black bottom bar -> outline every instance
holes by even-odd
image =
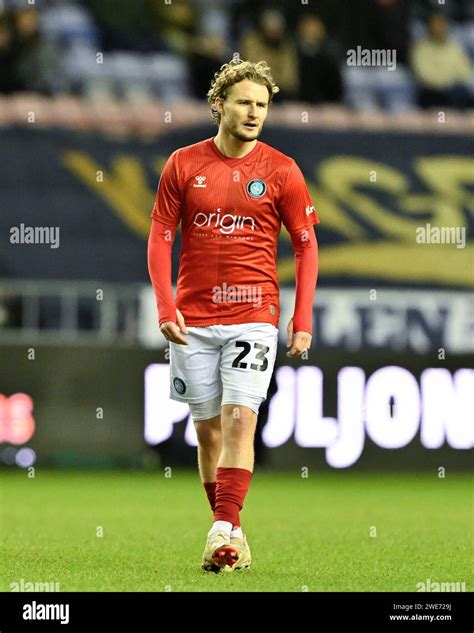
[[[368,633],[381,633],[417,631],[467,633],[474,631],[471,604],[472,596],[468,593],[232,593],[171,593],[0,593],[0,633],[48,632],[81,633],[185,633],[351,633],[356,630]]]

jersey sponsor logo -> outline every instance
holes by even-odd
[[[181,378],[175,377],[173,379],[173,386],[175,390],[178,394],[183,395],[186,391],[186,384]]]
[[[309,206],[309,204],[306,208],[306,215],[308,216],[315,211],[314,206]]]
[[[197,176],[195,177],[196,183],[193,184],[193,187],[198,188],[204,188],[208,186],[205,183],[205,182],[207,178],[206,176]]]
[[[236,215],[228,213],[221,215],[221,208],[217,208],[217,212],[198,212],[194,218],[194,225],[201,228],[204,227],[218,227],[220,232],[224,234],[231,234],[237,229],[243,229],[249,226],[252,231],[255,229],[255,221],[253,217]]]
[[[247,191],[250,196],[257,199],[262,197],[265,193],[267,188],[264,180],[258,179],[252,179],[247,185]]]

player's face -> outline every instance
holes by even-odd
[[[246,79],[232,86],[225,101],[222,103],[221,114],[221,123],[224,127],[225,131],[243,142],[251,142],[258,138],[260,134],[268,112],[269,94],[265,86]]]

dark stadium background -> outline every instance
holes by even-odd
[[[214,72],[236,52],[259,55],[263,47],[274,58],[273,75],[283,91],[275,98],[261,139],[294,158],[302,169],[321,221],[317,228],[321,268],[315,300],[313,346],[307,358],[287,359],[285,332],[294,301],[294,268],[291,244],[285,230],[281,233],[278,257],[282,307],[280,348],[267,402],[262,406],[256,441],[256,472],[344,474],[348,481],[360,474],[443,478],[440,473],[469,472],[472,445],[474,233],[472,130],[473,108],[474,13],[472,3],[389,0],[334,1],[253,3],[247,0],[166,3],[155,1],[37,0],[33,7],[19,0],[1,0],[0,11],[0,477],[39,477],[42,471],[66,478],[74,471],[96,474],[118,471],[151,473],[162,481],[164,468],[196,469],[196,447],[188,412],[167,399],[167,349],[158,329],[156,310],[146,265],[146,245],[155,190],[162,167],[172,150],[215,135],[205,95]],[[470,77],[460,79],[457,64],[438,90],[425,85],[415,56],[432,20],[448,28],[448,36],[470,61]],[[347,65],[348,51],[358,48],[396,50],[396,69]],[[16,243],[11,230],[21,227],[59,227],[60,245]],[[432,227],[443,227],[463,243],[436,243]],[[180,243],[179,233],[173,254],[175,283]],[[302,391],[311,395],[298,404]],[[356,381],[344,387],[342,377]]]

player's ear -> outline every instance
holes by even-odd
[[[223,114],[223,101],[221,97],[216,97],[216,98],[214,102],[215,107],[219,114]]]

